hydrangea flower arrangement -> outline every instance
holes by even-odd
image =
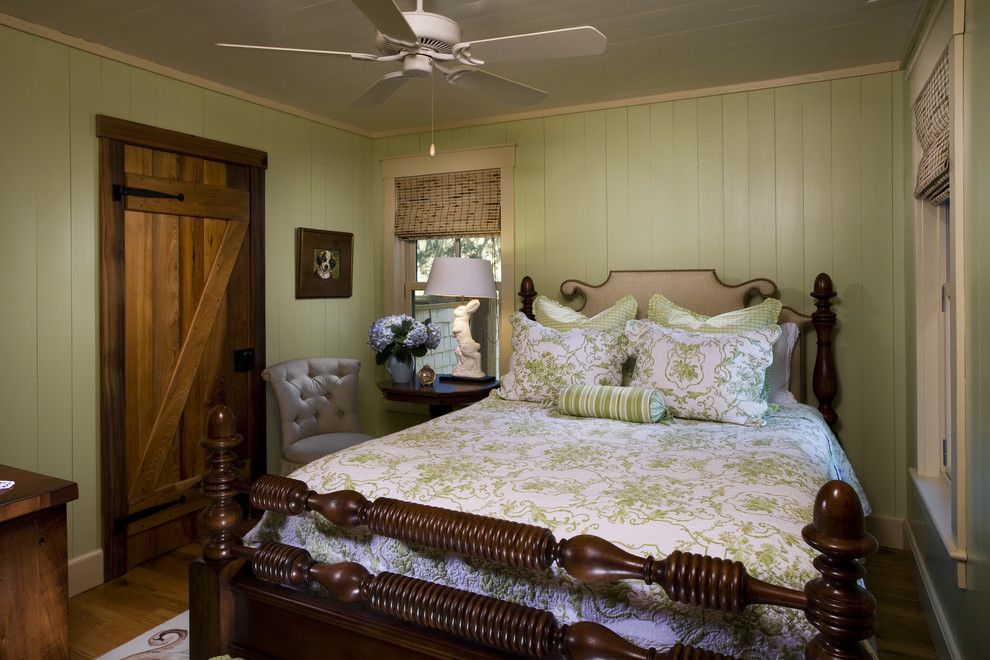
[[[400,361],[411,361],[413,356],[422,357],[430,350],[438,347],[441,339],[440,329],[431,323],[431,319],[420,322],[407,314],[387,316],[377,320],[369,330],[369,345],[376,353],[376,361],[378,365],[384,364],[392,354]]]

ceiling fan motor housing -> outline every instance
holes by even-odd
[[[449,18],[435,13],[414,11],[402,13],[423,46],[439,53],[451,54],[453,45],[461,42],[461,30],[458,24]],[[405,48],[402,44],[396,43],[378,31],[376,35],[376,46],[383,55],[395,55]]]

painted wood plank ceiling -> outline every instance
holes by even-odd
[[[926,0],[426,0],[425,9],[449,16],[460,24],[466,40],[592,24],[609,38],[604,56],[491,65],[486,70],[550,91],[549,97],[533,109],[547,109],[792,76],[899,60],[903,56]],[[360,62],[328,56],[220,49],[214,42],[234,42],[374,53],[374,28],[348,0],[0,0],[1,12],[372,132],[391,131],[429,125],[430,83],[422,80],[409,83],[382,106],[353,109],[349,104],[380,76],[399,67],[393,63]],[[462,122],[515,112],[519,109],[447,84],[440,77],[436,85],[438,124]],[[397,0],[403,10],[414,9],[412,0]]]

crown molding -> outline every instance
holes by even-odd
[[[437,124],[435,130],[460,128],[599,110],[633,106],[775,88],[897,71],[902,68],[899,60],[765,80],[663,93],[639,97],[618,99],[593,103],[550,108]],[[378,138],[430,131],[429,125],[399,129],[374,131],[371,137]]]

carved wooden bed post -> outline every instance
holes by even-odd
[[[849,484],[836,480],[824,484],[816,496],[812,523],[803,527],[802,536],[810,546],[822,553],[813,561],[821,576],[808,582],[804,589],[807,600],[806,617],[820,632],[806,644],[806,657],[812,660],[837,660],[869,657],[861,643],[875,634],[876,606],[874,597],[857,582],[867,573],[857,560],[871,555],[879,548],[876,539],[866,531],[863,511],[858,495]]]
[[[838,379],[832,351],[832,334],[836,321],[836,316],[832,309],[831,299],[836,296],[832,280],[828,274],[820,273],[815,280],[813,290],[810,295],[816,300],[815,304],[817,309],[812,315],[812,323],[815,329],[817,338],[817,348],[813,376],[813,391],[819,403],[818,408],[827,423],[834,431],[838,420],[838,416],[832,405],[838,389]]]
[[[529,275],[522,277],[520,289],[518,293],[522,300],[522,306],[520,310],[531,320],[535,320],[533,309],[533,302],[537,295],[534,283]]]
[[[234,548],[241,543],[236,530],[242,514],[240,506],[235,500],[238,475],[234,463],[237,457],[234,451],[243,439],[237,434],[233,413],[226,405],[219,405],[212,409],[208,418],[207,437],[201,445],[210,452],[207,457],[208,471],[203,480],[203,492],[211,501],[202,514],[202,522],[207,535],[204,542],[202,558],[190,564],[189,597],[193,606],[190,613],[190,657],[195,659],[227,654],[233,623],[233,601],[228,585],[230,579],[244,561],[236,558]]]

